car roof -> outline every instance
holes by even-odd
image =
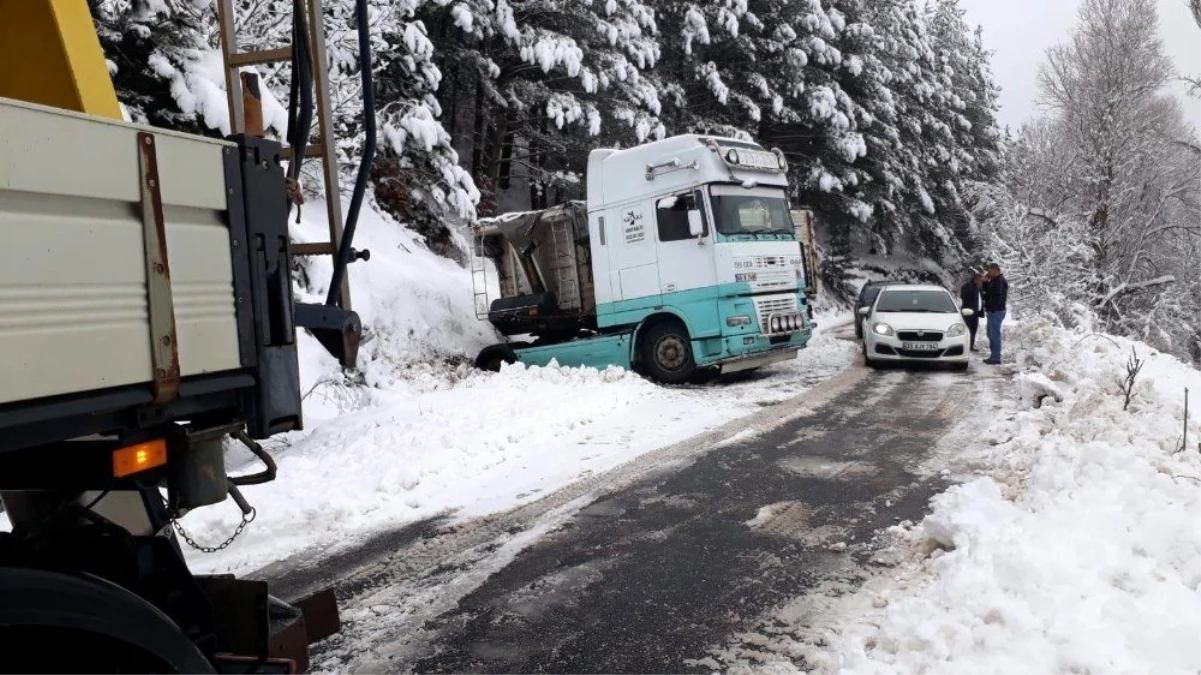
[[[949,292],[941,286],[934,284],[895,284],[888,287],[884,292],[905,291],[938,291],[946,293]]]

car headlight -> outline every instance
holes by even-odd
[[[893,331],[892,327],[887,324],[883,323],[876,323],[873,327],[874,332],[880,335],[893,335],[894,331]]]
[[[737,327],[751,324],[751,317],[744,315],[727,317],[726,322],[728,327]]]
[[[965,334],[966,329],[965,325],[961,323],[958,323],[953,325],[947,330],[946,335],[948,337],[956,337],[961,336]]]

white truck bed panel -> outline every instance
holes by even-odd
[[[151,381],[152,373],[136,135],[146,129],[155,135],[182,376],[238,369],[241,361],[237,338],[229,233],[225,221],[226,198],[222,154],[234,145],[0,99],[0,404]]]

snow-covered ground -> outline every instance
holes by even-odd
[[[306,401],[309,429],[269,445],[280,467],[276,482],[243,490],[258,512],[257,519],[233,545],[216,555],[190,554],[190,563],[202,570],[244,572],[312,546],[338,541],[351,544],[357,537],[448,512],[463,518],[502,510],[550,492],[578,478],[609,469],[643,453],[683,439],[803,391],[807,386],[837,372],[853,360],[851,344],[821,333],[797,360],[776,366],[750,381],[677,388],[660,387],[623,370],[508,367],[498,374],[472,372],[468,365],[423,374],[417,383],[400,379],[374,390],[320,384]],[[181,522],[201,543],[218,543],[238,524],[239,512],[231,505],[195,511]]]
[[[946,459],[964,481],[933,500],[931,513],[920,523],[892,527],[892,559],[909,561],[869,579],[862,588],[819,610],[792,606],[793,633],[801,643],[774,649],[821,671],[957,673],[1201,673],[1201,406],[1201,373],[1176,359],[1129,340],[1064,331],[1044,322],[1008,325],[1009,351],[1017,355],[1013,381],[1002,381],[998,409],[981,412],[980,443],[968,443]],[[1133,348],[1146,363],[1127,411],[1118,385]],[[1182,449],[1185,387],[1192,392],[1189,444]]]
[[[852,363],[855,346],[823,332],[846,317],[820,316],[818,334],[799,358],[737,381],[666,389],[622,370],[510,367],[497,374],[476,372],[467,361],[480,347],[496,340],[485,322],[475,320],[469,272],[432,254],[409,232],[366,208],[355,247],[372,249],[371,261],[351,266],[352,298],[371,335],[360,356],[361,381],[351,382],[313,340],[302,335],[302,381],[307,429],[266,443],[280,467],[276,482],[242,490],[257,511],[257,518],[233,544],[215,555],[188,551],[189,561],[198,571],[243,573],[315,546],[349,546],[371,534],[441,514],[463,518],[499,511],[541,496],[579,478],[614,467],[645,452],[676,442],[801,392]],[[195,511],[180,522],[201,544],[218,544],[233,531],[241,516],[232,503]],[[309,204],[299,235],[319,239],[324,225],[306,216],[325,212],[322,204]],[[233,470],[256,471],[249,453],[232,447],[228,456]],[[318,259],[310,273],[315,280],[327,279],[328,263]]]

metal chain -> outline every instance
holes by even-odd
[[[237,527],[231,536],[218,546],[212,547],[203,546],[197,543],[183,528],[178,520],[172,519],[172,524],[177,533],[181,536],[188,545],[193,548],[204,553],[213,553],[225,549],[243,532],[247,525],[255,519],[257,512],[253,507],[248,513],[243,514],[241,523]]]

